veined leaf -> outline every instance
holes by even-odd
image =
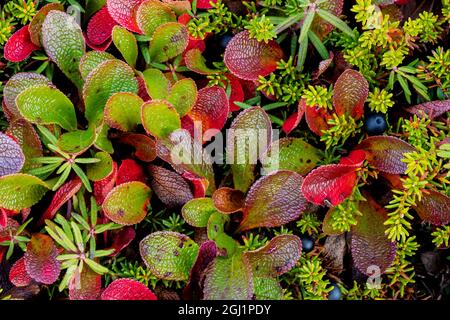
[[[0,207],[11,210],[21,210],[32,206],[39,201],[48,190],[50,188],[43,181],[36,177],[31,175],[17,173],[15,174],[7,175],[0,178]]]
[[[186,27],[179,23],[175,22],[169,22],[161,25],[154,31],[149,50],[150,58],[152,62],[160,63],[165,62],[177,56],[183,52],[186,48],[188,44],[189,36]]]

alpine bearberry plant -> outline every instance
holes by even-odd
[[[330,300],[393,299],[441,299],[449,297],[450,180],[450,51],[448,40],[450,21],[450,1],[338,0],[264,0],[260,1],[198,0],[49,0],[45,1],[11,0],[2,6],[0,21],[0,66],[2,109],[0,120],[0,299],[143,300],[168,299],[286,300],[326,299]]]

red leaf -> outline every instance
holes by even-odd
[[[115,257],[133,241],[136,235],[134,228],[129,226],[126,226],[118,230],[113,230],[110,235],[113,240],[111,246],[107,249],[115,249],[115,251],[109,256],[111,257]]]
[[[256,41],[258,40],[249,37],[249,31],[243,31],[234,36],[228,44],[225,51],[224,58],[224,62],[232,74],[244,80],[257,80],[259,76],[266,76],[274,71],[277,67],[277,63],[283,56],[283,52],[278,43],[274,41],[269,41],[268,43]]]
[[[32,279],[28,274],[25,267],[25,258],[23,257],[21,258],[15,262],[10,271],[9,275],[9,279],[11,283],[17,287],[23,287],[27,286],[31,283]]]
[[[346,157],[341,158],[339,164],[346,165],[355,165],[359,167],[361,166],[363,162],[366,158],[366,154],[365,151],[361,150],[354,150]]]
[[[321,132],[329,128],[327,121],[332,117],[325,109],[317,107],[306,106],[305,111],[305,118],[308,125],[311,131],[317,135],[321,136],[325,133]]]
[[[5,226],[0,226],[0,243],[2,242],[11,240],[11,235],[14,235],[16,231],[19,227],[19,223],[13,219],[9,218],[8,218]],[[0,260],[1,262],[1,258]]]
[[[302,119],[305,113],[306,105],[306,101],[305,99],[301,99],[298,105],[297,110],[297,111],[287,118],[285,122],[284,122],[282,126],[282,130],[287,134],[288,134],[298,126]]]
[[[177,20],[178,22],[184,25],[187,25],[188,23],[192,18],[188,13],[184,13],[180,15]]]
[[[97,46],[103,44],[111,38],[113,28],[117,23],[110,15],[106,6],[105,6],[97,12],[91,19],[88,24],[87,29],[87,37],[90,43]]]
[[[112,42],[112,38],[111,38],[107,40],[103,43],[98,45],[93,44],[88,38],[89,37],[85,36],[85,41],[88,46],[92,49],[96,51],[102,51],[102,52],[107,50],[111,44]]]
[[[302,191],[306,199],[314,204],[323,205],[327,202],[334,206],[338,205],[351,195],[353,189],[357,181],[357,176],[356,172],[361,166],[364,160],[362,153],[355,153],[353,157],[356,159],[351,158],[349,159],[341,160],[343,164],[324,165],[312,171],[308,174],[303,183],[302,187]],[[360,160],[359,162],[355,162],[355,159]]]
[[[215,3],[218,1],[216,0],[197,0],[197,5],[195,6],[199,9],[211,9],[212,7],[210,3],[210,2]],[[192,3],[192,0],[191,1]]]
[[[157,300],[156,295],[147,287],[141,283],[135,280],[123,278],[124,279],[118,279],[114,281],[105,289],[101,295],[101,300]]]
[[[330,58],[328,59],[322,60],[319,64],[319,66],[317,70],[313,72],[313,80],[317,80],[323,73],[327,71],[330,66],[331,66],[334,58],[334,55],[331,51],[330,54]]]
[[[42,225],[46,219],[52,220],[55,215],[59,209],[79,191],[82,185],[81,181],[77,176],[75,178],[66,183],[58,189],[54,195],[52,200],[49,206],[39,221],[38,225]]]
[[[136,78],[138,82],[138,96],[145,101],[149,101],[151,99],[148,93],[145,81],[142,77],[138,76]]]
[[[368,201],[360,201],[358,205],[362,215],[356,215],[357,224],[352,227],[351,250],[352,256],[356,267],[363,273],[369,276],[373,275],[377,271],[383,274],[392,263],[395,257],[396,248],[395,244],[388,239],[385,233],[386,227],[384,223],[387,217],[385,210],[368,195],[364,195]]]
[[[205,197],[209,184],[209,182],[206,178],[198,177],[198,176],[187,171],[182,174],[182,177],[190,181],[193,187],[193,197],[196,198],[201,198]]]
[[[153,161],[156,157],[156,145],[153,139],[143,134],[135,134],[132,133],[128,134],[122,134],[117,142],[124,144],[132,145],[135,149],[134,157],[135,156],[140,160],[145,162],[149,162]]]
[[[29,25],[23,27],[14,33],[9,39],[5,45],[4,50],[4,58],[11,62],[20,62],[24,60],[30,56],[32,52],[40,48],[34,44],[31,40],[29,30]]]
[[[229,105],[227,96],[225,90],[218,86],[204,88],[198,91],[198,95],[197,102],[188,114],[194,122],[201,122],[201,130],[204,141],[208,141],[219,131],[223,128],[227,119],[229,111]],[[211,129],[215,129],[208,132]]]
[[[188,183],[177,173],[158,166],[153,165],[149,165],[148,168],[152,178],[150,185],[152,189],[158,197],[166,206],[171,207],[177,207],[183,205],[190,200],[193,199],[193,195]]]
[[[106,177],[103,179],[99,181],[94,182],[94,186],[93,191],[97,204],[101,205],[110,191],[113,189],[117,179],[118,171],[117,163],[113,161],[113,169],[111,173]]]
[[[404,174],[407,167],[406,163],[402,162],[405,153],[413,152],[415,148],[403,140],[389,136],[372,136],[362,141],[355,149],[360,149],[366,151],[366,154],[368,162],[380,171],[392,174]]]
[[[303,180],[302,176],[295,172],[284,170],[275,172],[261,178],[253,184],[249,191],[245,200],[243,211],[243,219],[239,228],[241,231],[259,227],[274,227],[282,225],[297,219],[301,215],[307,204],[302,194],[301,187]]]
[[[244,92],[241,84],[238,78],[234,77],[232,74],[228,73],[224,75],[228,78],[230,87],[231,89],[229,99],[229,107],[231,112],[240,110],[240,107],[235,104],[235,102],[243,102],[244,100]]]
[[[7,227],[8,217],[6,210],[8,209],[5,209],[1,208],[0,211],[0,228],[5,228]]]
[[[85,266],[80,274],[76,268],[75,274],[73,280],[69,284],[69,296],[70,300],[96,300],[100,297],[101,289],[102,291],[101,282],[101,276],[95,272],[90,268]]]
[[[442,101],[433,101],[424,103],[414,106],[410,107],[406,109],[407,111],[420,117],[423,117],[424,113],[426,115],[432,120],[439,117],[445,113],[450,111],[450,100],[446,100]]]
[[[61,269],[61,263],[56,258],[59,254],[59,253],[52,239],[48,236],[43,234],[38,233],[33,235],[27,246],[27,250],[24,255],[26,271],[36,281],[46,284],[53,284],[58,279]]]
[[[251,81],[240,79],[239,80],[243,89],[244,95],[244,101],[249,99],[255,97],[257,88],[259,84],[258,83],[257,81]]]
[[[135,161],[131,159],[126,159],[124,160],[123,160],[118,170],[117,177],[116,185],[119,185],[127,182],[138,181],[145,183],[146,179],[146,178],[145,174],[141,166]]]
[[[346,69],[341,75],[335,83],[333,101],[334,107],[338,115],[348,114],[356,119],[358,119],[362,117],[364,113],[364,104],[368,96],[369,88],[369,84],[362,74],[357,71],[350,69]]]
[[[448,224],[450,221],[450,198],[443,194],[437,191],[433,190],[428,190],[422,195],[422,200],[414,207],[421,219],[434,225],[440,226]]]
[[[111,17],[118,23],[122,26],[133,32],[138,33],[143,33],[139,28],[136,20],[136,16],[137,10],[139,6],[144,0],[107,0],[107,5],[108,11]]]

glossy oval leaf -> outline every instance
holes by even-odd
[[[118,23],[111,17],[106,6],[105,6],[96,13],[90,20],[88,24],[86,34],[89,41],[92,45],[101,45],[110,40],[114,26]]]
[[[404,174],[406,170],[406,163],[402,162],[405,153],[413,152],[416,149],[408,143],[396,137],[384,136],[372,136],[362,141],[355,149],[360,149],[366,152],[368,162],[380,171],[392,174]]]
[[[384,273],[394,260],[396,249],[395,243],[390,241],[385,233],[386,227],[384,224],[387,218],[385,210],[372,199],[368,199],[368,201],[361,201],[358,205],[359,210],[363,214],[356,217],[357,223],[352,229],[351,251],[354,262],[359,271],[369,276],[372,275],[374,269],[379,268],[380,274]]]
[[[141,116],[142,123],[146,131],[146,132],[159,139],[166,138],[174,131],[181,128],[181,123],[179,115],[173,106],[169,103],[163,100],[153,100],[142,105]]]
[[[170,82],[164,75],[161,70],[151,68],[144,71],[143,76],[145,81],[149,96],[154,100],[161,99],[166,99],[169,94]]]
[[[115,57],[109,53],[101,51],[88,51],[82,58],[80,62],[80,66],[79,67],[81,75],[84,80],[86,80],[86,79],[90,73],[92,71],[99,65],[103,62],[115,59]]]
[[[235,118],[230,127],[230,130],[227,136],[227,163],[230,163],[233,175],[234,188],[243,192],[246,192],[254,180],[254,171],[257,160],[261,158],[272,141],[272,131],[271,122],[266,112],[261,107],[252,107],[243,111]]]
[[[114,26],[112,33],[112,38],[115,45],[126,61],[130,66],[135,67],[138,55],[138,48],[137,41],[134,35],[130,32],[124,28],[119,26]]]
[[[196,103],[197,99],[197,87],[194,81],[190,78],[186,78],[178,81],[170,88],[170,92],[167,97],[167,101],[172,104],[177,111],[181,117],[190,112]]]
[[[18,211],[27,208],[29,208],[38,202],[42,198],[49,188],[43,181],[36,177],[31,175],[17,173],[15,174],[7,175],[0,178],[0,207],[11,210],[16,210]]]
[[[301,188],[303,181],[301,175],[291,171],[279,171],[263,177],[253,184],[247,195],[243,210],[243,219],[238,229],[242,231],[258,227],[274,227],[282,225],[295,220],[299,218],[305,208],[307,203],[302,193]]]
[[[267,43],[251,38],[248,31],[243,31],[234,36],[228,44],[225,51],[224,58],[224,62],[232,74],[244,80],[257,80],[260,75],[264,77],[276,70],[278,61],[283,57],[283,52],[279,45],[274,41],[270,41]]]
[[[139,245],[141,257],[154,276],[160,279],[169,280],[187,280],[198,254],[199,248],[197,244],[187,236],[176,232],[166,231],[159,231],[149,235],[142,240]]]
[[[263,164],[263,169],[266,174],[279,170],[288,170],[296,172],[302,175],[309,173],[317,164],[322,158],[319,150],[306,142],[300,138],[283,138],[274,142],[273,142],[261,161]]]
[[[5,45],[3,49],[4,58],[9,61],[17,63],[22,61],[26,59],[30,56],[32,52],[39,49],[31,40],[28,26],[24,26],[13,34],[8,40]]]
[[[112,18],[118,23],[122,26],[133,32],[137,33],[141,33],[141,31],[137,24],[136,19],[136,13],[139,6],[144,0],[107,0],[107,5],[108,11]]]
[[[74,105],[62,92],[55,88],[50,87],[46,85],[40,85],[29,88],[25,90],[17,96],[16,101],[18,109],[23,117],[29,121],[36,124],[56,124],[69,131],[77,129],[77,122]]]
[[[190,225],[194,227],[202,228],[207,226],[210,217],[212,213],[217,212],[214,206],[214,204],[211,198],[197,198],[191,200],[184,205],[181,211],[184,220]]]
[[[93,145],[96,139],[96,135],[95,128],[91,126],[86,130],[77,130],[65,133],[60,136],[58,140],[57,145],[62,151],[72,154],[76,155],[84,153],[88,149]]]
[[[364,113],[364,104],[368,96],[369,88],[369,84],[362,74],[357,71],[350,69],[343,72],[336,82],[334,88],[333,103],[337,114],[342,115],[347,114],[357,119],[361,118]]]
[[[14,75],[10,78],[4,87],[3,92],[4,111],[9,120],[14,120],[22,117],[16,105],[16,99],[19,94],[23,91],[31,87],[38,85],[44,85],[51,86],[52,84],[49,79],[42,75],[36,73],[28,72],[22,72]]]
[[[61,70],[78,88],[82,88],[83,82],[79,69],[80,62],[85,52],[85,44],[82,30],[73,17],[64,12],[58,11],[50,11],[47,16],[42,26],[42,44],[48,56]]]
[[[216,74],[220,72],[220,70],[217,70],[209,68],[206,64],[206,60],[203,56],[201,51],[197,48],[193,48],[193,49],[187,51],[184,56],[186,65],[190,70],[199,74],[206,75]]]
[[[147,208],[150,202],[151,193],[151,189],[142,182],[134,181],[132,182],[124,183],[119,185],[110,191],[102,205],[105,214],[108,218],[117,223],[123,225],[132,225],[141,222],[147,214]]]
[[[64,6],[59,3],[48,3],[41,8],[35,15],[29,25],[29,31],[31,40],[35,45],[40,47],[42,43],[41,39],[42,35],[41,32],[43,24],[48,13],[53,10],[64,11]]]
[[[152,62],[161,63],[165,62],[177,56],[183,52],[186,48],[188,44],[189,36],[186,27],[179,23],[175,22],[169,22],[159,26],[155,31],[152,38],[150,42],[150,46],[149,50],[150,58]]]
[[[284,274],[293,268],[300,258],[302,250],[302,243],[299,237],[294,235],[285,234],[277,236],[272,239],[264,246],[256,250],[250,251],[245,253],[253,270],[253,275],[256,277],[275,277]]]
[[[112,173],[113,169],[113,160],[111,156],[106,152],[97,152],[94,157],[100,160],[99,162],[88,165],[86,173],[89,179],[93,181],[101,181]]]
[[[241,191],[226,187],[223,187],[218,189],[213,193],[212,198],[215,208],[222,213],[229,214],[239,211],[243,208],[245,199],[245,194]]]
[[[112,95],[107,101],[104,112],[105,121],[109,127],[124,131],[133,131],[141,122],[141,107],[144,102],[139,96],[133,93],[125,92],[120,92]]]
[[[155,141],[151,138],[145,135],[141,134],[136,134],[132,133],[130,134],[126,134],[120,137],[118,141],[119,143],[128,145],[132,146],[135,150],[134,155],[140,160],[145,162],[149,162],[153,161],[156,157],[156,146]]]
[[[92,123],[99,123],[103,118],[103,114],[104,108],[109,98],[114,94],[120,92],[129,92],[137,94],[138,90],[138,85],[133,69],[123,62],[119,60],[109,60],[102,63],[90,73],[86,80],[83,90],[83,96],[86,108],[85,113],[86,118]]]
[[[444,194],[440,192],[433,190],[428,190],[423,193],[421,201],[418,201],[416,206],[414,207],[416,211],[422,220],[438,226],[447,225],[450,221],[450,198]]]
[[[176,16],[170,7],[166,4],[162,2],[151,0],[147,0],[142,3],[139,7],[136,13],[136,17],[137,23],[140,29],[145,34],[150,37],[154,34],[155,30],[161,25],[168,22],[172,22],[176,21]]]

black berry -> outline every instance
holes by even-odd
[[[333,288],[328,294],[328,300],[340,300],[342,297],[342,293],[339,287],[335,284],[333,284]]]
[[[306,236],[301,238],[302,246],[302,251],[307,253],[313,250],[314,246],[314,241],[309,237]]]
[[[387,128],[387,123],[384,116],[380,114],[371,114],[366,117],[365,121],[365,125],[366,131],[369,135],[379,135],[383,133],[384,133]]]

